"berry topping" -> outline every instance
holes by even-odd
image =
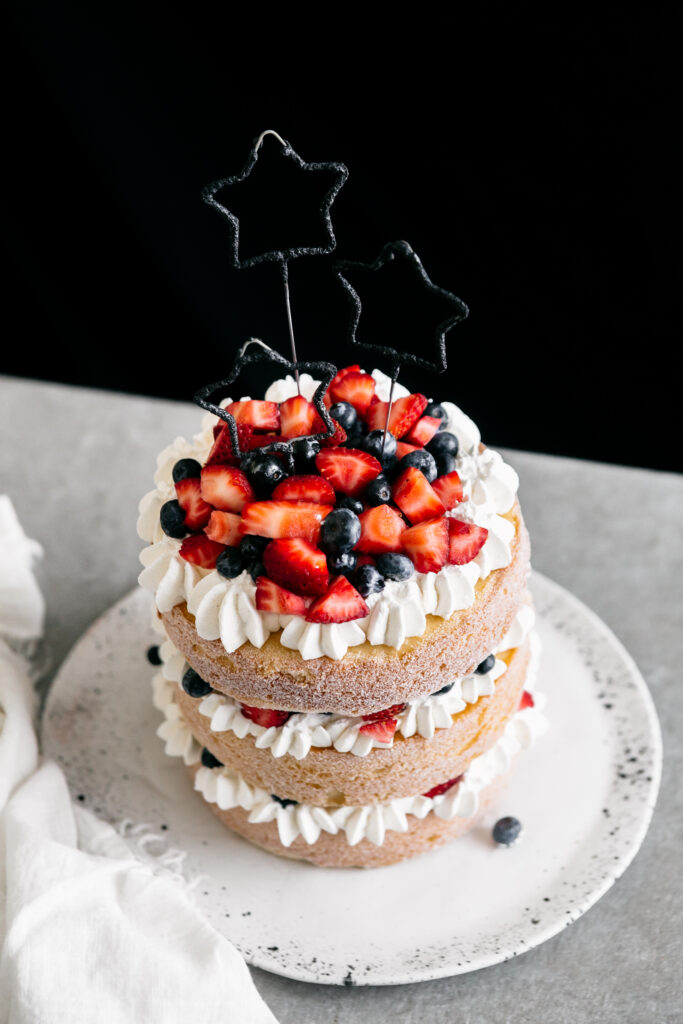
[[[419,450],[418,446],[401,441],[397,442],[396,456],[398,460],[402,460],[404,456],[411,452]]]
[[[218,759],[205,747],[202,751],[201,756],[201,762],[204,767],[211,769],[221,767],[223,767],[223,763]]]
[[[245,561],[242,555],[238,549],[234,547],[229,547],[220,554],[216,560],[216,570],[223,578],[234,578],[240,575],[243,571],[245,567]]]
[[[270,541],[270,538],[253,535],[245,535],[240,543],[240,550],[246,561],[250,562],[256,559],[260,560],[267,545]]]
[[[270,578],[282,586],[303,596],[324,594],[328,587],[329,577],[325,554],[308,541],[298,538],[273,540],[266,548],[263,557],[265,572]]]
[[[254,583],[257,583],[259,577],[266,575],[266,570],[263,562],[259,559],[254,559],[246,568]]]
[[[201,492],[203,499],[219,510],[240,513],[246,503],[253,500],[255,496],[253,489],[247,477],[243,471],[235,467],[220,464],[218,465],[207,465],[203,468],[201,476]]]
[[[319,541],[321,549],[327,553],[334,554],[351,550],[357,543],[361,535],[361,525],[358,517],[351,509],[337,508],[330,512],[326,518],[321,528]]]
[[[530,707],[534,707],[535,705],[534,699],[532,694],[528,691],[524,689],[519,705],[519,709],[520,711]]]
[[[349,509],[359,516],[361,515],[364,510],[364,505],[362,500],[346,495],[338,495],[336,503],[337,508],[342,508]]]
[[[334,379],[329,386],[329,393],[335,402],[345,402],[351,404],[359,415],[364,415],[372,400],[375,390],[375,382],[371,375],[355,370],[349,370],[340,380]]]
[[[450,538],[449,543],[449,564],[455,564],[459,565],[468,563],[474,559],[483,546],[488,536],[488,529],[463,522],[450,518],[449,523]]]
[[[371,554],[377,554],[385,552],[402,552],[401,536],[407,527],[405,522],[397,510],[391,506],[383,504],[369,509],[360,516],[361,536],[355,548],[360,552]]]
[[[233,547],[241,544],[243,534],[241,517],[234,513],[213,510],[211,514],[209,521],[204,530],[205,534],[211,539],[221,544]]]
[[[366,598],[374,593],[381,592],[385,586],[385,581],[383,576],[379,572],[373,564],[360,565],[357,569],[353,578],[354,585],[362,597]]]
[[[365,735],[371,736],[376,742],[380,743],[391,744],[398,723],[396,719],[391,718],[386,720],[378,722],[370,722],[365,724],[360,727],[359,732]]]
[[[509,846],[517,839],[520,834],[522,829],[521,822],[517,819],[511,816],[505,816],[497,821],[493,827],[492,834],[494,841],[499,844]]]
[[[426,416],[438,419],[440,424],[445,422],[447,419],[447,415],[445,410],[441,404],[431,402],[426,408],[425,411]]]
[[[431,694],[431,696],[435,696],[444,695],[451,691],[456,681],[452,681],[444,686],[439,690]]]
[[[192,478],[199,478],[201,472],[202,466],[197,460],[190,458],[186,458],[178,461],[174,466],[172,472],[173,481],[177,484],[179,481]]]
[[[273,453],[259,453],[249,458],[245,468],[250,482],[257,496],[261,498],[266,498],[270,496],[274,488],[287,479],[287,471],[282,459]]]
[[[194,531],[201,530],[209,521],[212,511],[212,506],[202,499],[200,477],[192,477],[179,480],[175,485],[179,504],[185,513],[185,526],[187,530]]]
[[[453,434],[447,431],[438,431],[428,443],[426,447],[429,452],[435,456],[440,453],[447,452],[455,456],[458,452],[459,444],[457,437]]]
[[[314,438],[301,438],[303,439],[292,442],[291,448],[297,471],[301,473],[312,473],[316,471],[315,458],[318,453],[321,449],[320,441]]]
[[[171,537],[179,539],[184,537],[187,532],[185,525],[185,513],[177,500],[170,500],[162,505],[160,512],[160,524],[164,533]]]
[[[389,424],[389,428],[394,436],[398,439],[403,438],[413,427],[421,417],[428,403],[425,396],[418,393],[397,399],[392,406]]]
[[[422,573],[437,572],[448,562],[449,546],[449,530],[447,518],[441,517],[435,519],[427,520],[406,530],[402,536],[403,548],[411,559],[416,570]]]
[[[263,400],[247,400],[230,403],[225,410],[232,415],[236,423],[245,424],[258,430],[267,431],[278,431],[280,427],[280,412],[277,403]]]
[[[421,417],[409,432],[405,436],[405,440],[409,443],[424,447],[438,431],[441,425],[441,419],[428,415]]]
[[[385,579],[397,581],[404,581],[412,577],[414,573],[414,567],[410,558],[405,555],[390,552],[378,555],[376,562],[378,570]]]
[[[362,493],[370,480],[374,479],[381,471],[381,466],[378,460],[366,452],[349,448],[336,448],[332,449],[323,449],[316,457],[316,465],[320,473],[332,486],[334,490],[356,497]]]
[[[393,497],[395,502],[413,524],[442,515],[445,511],[443,504],[425,476],[418,468],[411,466],[398,477],[393,488]],[[414,453],[405,457],[410,459],[419,453]]]
[[[203,697],[212,692],[211,685],[204,681],[194,669],[188,667],[184,673],[181,681],[182,689],[190,696],[196,699]]]
[[[327,555],[327,561],[328,569],[331,575],[341,575],[348,576],[354,572],[357,566],[358,557],[354,551],[345,551],[344,552]]]
[[[273,538],[288,538],[297,537],[317,543],[321,523],[334,508],[329,505],[322,505],[315,502],[293,501],[263,501],[246,504],[242,512],[242,524],[244,533]]]
[[[347,402],[341,401],[331,406],[329,411],[332,418],[341,425],[341,426],[347,433],[355,428],[358,421],[358,415],[355,408]]]
[[[408,453],[401,460],[399,470],[402,471],[412,466],[420,470],[430,483],[436,479],[437,475],[437,466],[434,457],[427,451],[418,447],[416,450]]]
[[[325,426],[312,402],[310,402],[301,395],[297,395],[283,402],[280,407],[281,429],[283,435],[288,438],[302,436],[322,432]]]
[[[364,497],[368,504],[372,506],[376,506],[389,503],[392,497],[391,487],[386,477],[381,474],[369,483],[364,492]]]
[[[449,510],[462,501],[463,495],[463,490],[461,481],[457,472],[453,471],[433,481],[432,486],[445,508]]]
[[[221,423],[215,437],[214,443],[204,466],[215,465],[228,465],[235,466],[239,463],[234,451],[230,432],[225,424]],[[251,435],[252,428],[244,427],[245,435],[238,424],[238,437],[241,449],[245,450],[248,446],[248,439]]]
[[[286,615],[305,615],[309,602],[304,598],[280,586],[265,576],[257,578],[257,586],[255,600],[256,608],[260,611]]]
[[[277,485],[272,494],[274,500],[283,500],[313,502],[325,505],[335,505],[335,494],[331,485],[324,479],[317,475],[301,475],[287,478]]]
[[[481,674],[486,674],[493,669],[495,662],[495,654],[492,653],[477,666],[474,673]]]
[[[160,655],[160,649],[158,645],[154,645],[149,647],[146,653],[147,658],[150,664],[157,666],[162,665],[162,659]]]
[[[428,798],[433,798],[446,792],[461,781],[463,777],[462,774],[457,777],[437,785],[422,795]]]
[[[365,722],[382,722],[390,719],[404,711],[407,705],[404,703],[399,703],[381,711],[361,716]]]
[[[447,475],[455,471],[457,466],[457,461],[455,455],[449,452],[442,452],[434,456],[437,473],[439,477]]]
[[[340,575],[334,579],[326,593],[315,601],[310,607],[306,615],[307,621],[321,623],[341,623],[361,618],[369,614],[369,610],[363,598],[345,576]]]
[[[347,441],[347,435],[344,429],[339,423],[335,422],[334,427],[334,433],[329,436],[323,436],[320,443],[323,448],[328,447],[336,447],[341,445]],[[319,433],[327,428],[321,419],[320,424],[316,429]]]
[[[383,465],[396,454],[397,442],[393,434],[388,430],[385,437],[383,429],[376,429],[369,432],[364,438],[361,443],[361,448],[379,460]]]
[[[225,546],[212,540],[203,534],[186,537],[181,546],[179,552],[180,556],[189,562],[202,568],[215,569],[217,557],[225,550]]]
[[[245,704],[240,704],[242,715],[265,728],[277,727],[282,725],[291,717],[291,712],[249,706]]]

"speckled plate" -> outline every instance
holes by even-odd
[[[162,718],[151,702],[151,670],[144,653],[158,639],[151,629],[149,595],[136,590],[103,615],[78,642],[59,672],[47,701],[43,728],[44,749],[64,767],[73,795],[113,824],[129,818],[162,831],[171,846],[187,851],[186,870],[202,876],[196,896],[208,919],[235,944],[249,963],[292,978],[320,983],[381,985],[412,982],[472,971],[513,957],[547,940],[588,910],[625,870],[644,838],[656,799],[661,767],[661,736],[651,697],[635,663],[607,627],[571,594],[537,573],[531,579],[543,649],[538,686],[547,694],[550,729],[530,751],[520,754],[496,806],[482,826],[446,847],[396,866],[367,871],[322,869],[266,854],[223,828],[193,789],[181,761],[166,757],[155,731]],[[510,849],[496,847],[489,836],[493,821],[509,813],[523,821],[523,837]]]

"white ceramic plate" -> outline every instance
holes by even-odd
[[[487,820],[470,834],[441,849],[396,866],[371,870],[322,869],[266,854],[223,828],[193,788],[181,760],[167,758],[155,731],[162,718],[152,704],[147,647],[159,641],[151,628],[150,596],[137,589],[103,615],[80,640],[62,666],[49,695],[43,725],[44,750],[64,767],[73,795],[113,824],[127,818],[162,830],[170,845],[187,851],[187,871],[203,876],[195,894],[208,919],[235,944],[249,963],[275,973],[310,982],[342,984],[397,984],[463,973],[505,960],[545,941],[584,913],[626,869],[644,838],[657,796],[661,764],[661,737],[648,689],[632,659],[605,625],[572,595],[539,574],[532,574],[532,586],[543,650],[537,687],[547,694],[550,729],[530,751],[519,754],[508,784]],[[490,838],[492,822],[506,813],[520,818],[524,829],[521,839],[510,849],[497,847]]]

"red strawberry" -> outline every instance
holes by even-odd
[[[217,558],[225,549],[225,545],[215,542],[203,534],[199,534],[187,538],[182,542],[179,553],[181,557],[190,562],[203,568],[211,569],[215,568]]]
[[[246,503],[254,499],[254,493],[247,477],[240,469],[226,465],[207,465],[201,471],[201,494],[203,499],[218,509],[231,512],[240,513]]]
[[[396,719],[391,718],[383,721],[368,723],[360,727],[359,732],[365,735],[372,736],[377,742],[386,743],[391,743],[398,723]]]
[[[441,419],[429,416],[422,416],[413,427],[406,436],[406,441],[421,447],[424,447],[438,431],[441,425]]]
[[[423,573],[432,572],[437,572],[448,562],[449,548],[449,530],[447,518],[442,517],[422,522],[406,530],[401,537],[404,549],[413,562],[416,570]]]
[[[461,781],[465,775],[462,774],[457,777],[437,785],[422,795],[425,797],[432,798],[446,792]]]
[[[287,438],[310,435],[324,430],[325,426],[313,404],[299,394],[283,402],[280,406],[281,432]]]
[[[360,515],[361,529],[361,536],[355,548],[356,551],[371,554],[377,554],[385,552],[402,552],[403,548],[401,537],[407,527],[405,522],[397,510],[385,503],[367,510]]]
[[[237,423],[247,424],[255,429],[269,431],[277,431],[280,427],[280,415],[277,403],[268,401],[256,400],[247,400],[230,403],[225,410],[230,413]]]
[[[244,533],[263,537],[280,538],[300,537],[313,543],[317,541],[322,521],[334,507],[313,502],[283,500],[285,501],[259,501],[246,504],[242,511],[242,524]]]
[[[308,600],[283,588],[265,576],[257,578],[257,585],[255,601],[257,610],[279,614],[305,615],[309,604]]]
[[[249,450],[249,451],[278,442],[283,442],[287,440],[284,435],[275,433],[264,433],[258,434],[252,433],[246,444],[242,444],[242,436],[240,432],[240,442],[242,451]],[[243,428],[243,425],[239,425],[237,430],[247,429],[251,430],[251,428]]]
[[[277,727],[282,725],[291,717],[291,712],[277,710],[273,709],[253,707],[245,704],[240,704],[241,711],[243,715],[257,724],[265,728]]]
[[[428,403],[427,398],[421,394],[414,394],[397,399],[393,402],[389,419],[389,430],[398,440],[407,434],[420,418]],[[378,402],[370,404],[365,417],[370,430],[377,429],[383,429],[386,421],[388,402]]]
[[[459,565],[468,563],[474,559],[483,546],[488,536],[488,529],[466,523],[450,518],[449,523],[449,564],[455,564]]]
[[[532,695],[528,690],[524,690],[519,704],[519,709],[520,711],[530,707],[534,707],[535,705],[534,699]]]
[[[201,530],[209,520],[213,507],[202,499],[200,478],[191,478],[178,481],[175,486],[179,504],[185,512],[185,525],[188,530],[193,531]]]
[[[322,447],[336,447],[342,445],[347,439],[347,435],[345,430],[337,421],[333,420],[335,427],[333,435],[322,437],[320,440]],[[316,429],[315,433],[320,433],[327,428],[321,420],[320,430]]]
[[[272,492],[272,499],[277,500],[315,502],[322,504],[335,505],[335,496],[333,488],[326,480],[319,476],[311,474],[289,477],[279,483]]]
[[[330,383],[327,394],[330,394],[337,386],[342,379],[348,374],[352,372],[360,372],[360,367],[358,364],[354,364],[347,367],[340,369]]]
[[[408,443],[402,441],[398,441],[396,451],[396,456],[398,460],[402,459],[404,456],[410,452],[418,450],[418,446]]]
[[[225,465],[238,466],[238,460],[234,453],[231,436],[226,424],[222,420],[214,429],[215,440],[207,459],[205,465]],[[242,430],[252,432],[253,429],[240,424],[237,429],[241,449],[248,447],[248,437],[241,433]]]
[[[363,598],[344,576],[338,576],[333,581],[326,593],[315,601],[310,607],[306,615],[306,621],[320,623],[341,623],[364,617],[369,614],[369,609]]]
[[[306,540],[299,538],[275,539],[267,545],[263,557],[264,566],[269,577],[281,586],[303,596],[324,594],[328,587],[329,579],[326,557],[323,552]]]
[[[394,705],[387,709],[374,713],[362,716],[363,720],[367,722],[382,722],[391,718],[401,713],[406,708],[407,704],[403,703]]]
[[[412,524],[443,515],[445,508],[423,473],[414,466],[410,466],[398,477],[392,489],[392,498]]]
[[[208,523],[204,530],[205,534],[212,540],[227,546],[237,546],[243,538],[242,520],[240,516],[235,513],[213,510]]]
[[[364,415],[369,406],[375,391],[375,382],[370,374],[350,370],[335,384],[330,384],[329,393],[335,402],[346,402],[352,405],[360,416]]]
[[[456,470],[436,479],[432,484],[432,488],[437,494],[445,508],[449,510],[462,501],[463,495],[463,490],[460,478]]]
[[[350,496],[358,496],[365,488],[370,481],[380,474],[382,468],[380,462],[370,454],[360,450],[349,448],[331,448],[319,452],[315,460],[319,472],[332,486],[334,490]]]
[[[375,400],[371,402],[366,412],[365,417],[369,430],[384,429],[387,417],[388,408],[389,408],[388,402],[384,402],[378,399],[374,396]]]

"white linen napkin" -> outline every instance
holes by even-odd
[[[33,723],[33,693],[24,662],[2,637],[23,643],[42,634],[43,602],[30,566],[41,548],[24,536],[8,497],[0,497],[0,1024],[181,1024],[193,1019],[225,1024],[278,1024],[254,987],[245,962],[234,947],[202,917],[184,886],[137,860],[113,828],[71,802],[63,773],[53,761],[41,763]]]

